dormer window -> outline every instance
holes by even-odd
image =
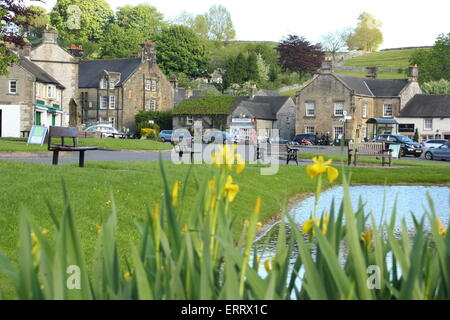
[[[100,81],[100,89],[108,89],[108,82],[106,78],[102,78]]]

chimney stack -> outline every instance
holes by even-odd
[[[322,62],[322,66],[320,70],[320,73],[327,74],[332,73],[333,69],[333,63],[331,59],[326,57]]]
[[[366,70],[367,70],[366,79],[376,79],[377,77],[378,68],[376,67],[367,67]]]
[[[152,63],[156,63],[156,43],[151,41],[145,41],[141,46],[142,50],[141,51],[141,57],[142,63],[148,62]]]
[[[46,43],[57,44],[58,34],[56,30],[48,29],[48,27],[47,25],[45,29],[44,29],[42,37],[43,37],[43,43]]]
[[[408,77],[409,81],[413,82],[417,82],[418,81],[419,73],[418,67],[416,63],[414,66],[409,67]]]
[[[250,87],[250,90],[249,95],[250,99],[252,99],[256,96],[257,92],[257,88],[256,84],[252,84]]]
[[[71,55],[77,58],[79,58],[83,57],[84,52],[83,47],[82,45],[78,45],[72,44],[68,50]]]

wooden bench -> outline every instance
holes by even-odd
[[[96,150],[100,149],[97,146],[93,147],[78,147],[78,130],[73,127],[64,127],[52,126],[49,128],[48,145],[48,150],[53,152],[53,165],[57,165],[59,157],[59,152],[72,152],[79,151],[79,167],[84,167],[84,157],[85,151]],[[59,144],[52,143],[52,138],[61,138],[61,143]],[[72,139],[72,144],[65,144],[65,138]]]
[[[389,158],[389,167],[392,163],[392,154],[391,150],[385,148],[385,144],[383,142],[379,143],[371,142],[365,142],[363,143],[356,144],[356,148],[354,143],[350,143],[348,149],[348,165],[350,165],[352,161],[352,156],[354,157],[353,162],[356,167],[357,158],[362,156],[367,157],[380,157],[382,160],[382,167],[385,163],[385,158]]]
[[[280,147],[280,151],[279,155],[282,156],[286,156],[286,164],[289,164],[290,161],[295,161],[298,166],[298,153],[300,150],[300,146],[296,146],[287,144],[285,146],[285,150],[287,151],[283,152],[281,150],[281,144]]]

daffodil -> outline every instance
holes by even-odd
[[[213,163],[217,168],[221,168],[222,165],[225,165],[228,170],[232,170],[234,164],[236,164],[236,173],[240,173],[244,170],[245,166],[245,162],[239,153],[235,153],[238,147],[234,146],[232,148],[228,145],[219,148],[221,149],[218,152],[212,153],[211,157]]]
[[[446,235],[447,230],[446,229],[442,224],[440,218],[441,217],[438,217],[437,222],[438,230],[439,234],[443,237],[447,236]]]
[[[313,157],[312,159],[314,163],[315,164],[309,165],[307,166],[306,170],[307,174],[312,181],[315,177],[320,176],[326,172],[327,174],[328,181],[331,183],[336,180],[339,174],[338,170],[335,168],[330,166],[331,162],[332,164],[332,159],[325,161],[324,162],[324,157],[321,156],[317,157]]]
[[[314,231],[313,225],[315,225],[318,227],[320,227],[320,220],[314,217],[312,217],[312,218],[308,220],[303,224],[302,229],[302,230],[304,234],[309,234],[312,230],[312,234],[315,234],[315,229]],[[323,234],[327,234],[327,227],[329,219],[328,215],[325,215],[322,220],[322,232]]]
[[[130,272],[126,272],[123,276],[126,281],[127,279],[127,281],[131,279],[132,277],[131,273]]]
[[[368,229],[367,232],[365,232],[361,233],[361,237],[360,238],[362,242],[366,243],[367,247],[369,248],[371,247],[372,239],[372,233],[371,229]]]
[[[255,203],[254,212],[259,214],[260,213],[261,205],[261,198],[259,197],[258,196]]]
[[[264,261],[264,266],[267,273],[270,273],[271,271],[271,261],[272,260],[268,259]]]
[[[233,180],[231,176],[227,176],[227,181],[224,188],[224,193],[228,200],[228,202],[233,202],[233,201],[239,190],[239,186],[235,184],[233,184]]]
[[[257,223],[257,228],[260,229],[262,228],[263,224],[260,222]]]
[[[176,181],[173,187],[172,192],[172,205],[175,206],[177,205],[178,194],[179,186],[179,181]]]

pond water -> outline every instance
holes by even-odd
[[[365,213],[372,213],[377,224],[391,218],[395,202],[397,205],[397,217],[396,222],[398,227],[404,218],[408,228],[413,229],[414,226],[411,214],[412,212],[417,219],[423,217],[427,212],[431,212],[430,205],[427,195],[432,199],[436,214],[441,220],[443,225],[447,226],[450,213],[450,188],[443,186],[355,186],[350,188],[350,192],[353,210],[357,210],[359,206],[359,201],[362,201]],[[255,248],[262,261],[266,259],[271,259],[276,248],[278,226],[273,226],[273,230],[269,230],[259,238],[255,244]],[[325,211],[329,211],[333,200],[337,211],[343,200],[343,187],[336,187],[321,193],[317,212],[320,217]],[[292,218],[300,225],[301,225],[313,215],[315,198],[312,196],[300,202],[291,209],[289,213]],[[295,262],[298,253],[295,249],[291,257],[291,264]],[[267,275],[264,268],[260,268],[259,273],[263,276]],[[287,236],[289,239],[290,233],[287,228]],[[424,224],[429,225],[426,219]],[[303,274],[303,269],[299,271]]]

